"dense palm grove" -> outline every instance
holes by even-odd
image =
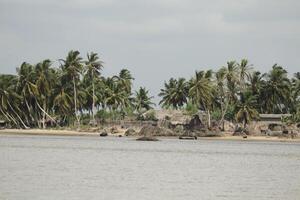
[[[132,95],[132,84],[133,78],[130,72],[126,69],[122,69],[118,75],[110,77],[104,77],[100,75],[103,68],[103,63],[95,52],[88,54],[86,59],[83,59],[78,51],[70,51],[65,59],[60,59],[60,68],[53,68],[51,60],[45,60],[35,65],[24,62],[17,70],[17,75],[0,75],[0,97],[1,101],[0,110],[0,117],[9,122],[12,126],[24,128],[31,127],[46,127],[47,122],[57,126],[75,125],[77,126],[87,117],[90,123],[96,123],[95,116],[99,119],[104,118],[115,118],[128,115],[133,112],[140,113],[146,110],[151,109],[153,104],[147,90],[142,87]]]
[[[127,116],[133,116],[139,120],[142,113],[151,109],[154,105],[151,100],[153,98],[145,88],[141,87],[136,91],[132,92],[132,83],[134,79],[128,69],[122,69],[118,75],[110,77],[102,77],[103,63],[96,53],[87,54],[86,58],[82,58],[78,51],[70,51],[65,59],[60,59],[60,67],[54,68],[50,60],[45,60],[35,65],[24,62],[17,70],[17,75],[0,75],[0,118],[8,122],[13,127],[25,128],[32,127],[46,128],[49,123],[56,126],[78,126],[86,121],[94,125],[98,120],[113,119],[123,119]],[[217,120],[220,125],[226,120],[247,124],[252,120],[258,117],[258,113],[292,113],[291,122],[300,122],[300,73],[296,73],[292,78],[288,78],[288,72],[282,67],[275,64],[268,73],[263,74],[253,68],[245,58],[239,63],[232,61],[226,63],[228,64],[215,72],[211,70],[205,71],[196,71],[194,76],[189,80],[182,78],[176,79],[172,78],[164,84],[164,87],[159,94],[161,98],[160,104],[163,108],[174,109],[181,109],[192,115],[200,111],[207,116],[207,124],[211,127],[211,119]]]
[[[172,78],[167,82],[165,82],[164,88],[159,95],[163,98],[160,103],[163,107],[178,109],[185,107],[186,110],[193,112],[200,110],[208,115],[208,126],[211,125],[210,121],[212,118],[218,121],[220,125],[224,123],[224,119],[237,122],[241,122],[246,126],[250,121],[259,117],[259,113],[288,113],[293,115],[290,119],[285,119],[291,122],[300,122],[300,72],[296,73],[291,79],[288,76],[288,72],[282,67],[276,64],[271,69],[268,73],[263,74],[253,68],[245,58],[239,63],[233,61],[227,62],[227,65],[222,67],[214,73],[212,70],[204,71],[196,71],[194,76],[189,81],[182,78],[176,79]]]

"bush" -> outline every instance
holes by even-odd
[[[186,105],[185,110],[187,115],[193,116],[198,113],[198,107],[194,104],[190,102],[189,101]]]

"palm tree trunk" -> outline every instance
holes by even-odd
[[[7,114],[6,112],[7,117],[11,119],[11,121],[13,121],[16,126],[19,127],[21,126],[18,124],[16,119],[8,113]],[[5,113],[2,109],[1,108],[1,112]],[[10,121],[10,120],[9,119],[9,121]]]
[[[93,126],[95,123],[95,94],[94,79],[94,72],[92,69],[92,85],[93,95],[92,99],[93,97],[92,110],[92,114]]]
[[[1,108],[0,106],[0,110],[1,112],[10,123],[11,121],[11,120],[5,113]]]
[[[9,106],[13,112],[17,117],[20,121],[26,130],[27,129],[30,128],[26,126],[24,122],[18,114],[14,109],[10,103],[9,102],[8,100],[7,102]]]
[[[42,121],[43,129],[47,128],[46,127],[46,114],[45,113],[47,112],[43,112],[42,119],[43,117]],[[46,110],[46,98],[43,103],[43,110]]]
[[[54,119],[41,107],[36,98],[35,97],[36,103],[36,104],[38,107],[43,113],[44,114],[52,120],[55,124],[59,126],[55,119]]]
[[[81,125],[80,124],[80,121],[78,116],[77,113],[77,95],[76,86],[75,77],[73,77],[73,83],[74,97],[74,103],[75,115],[77,122],[77,126]]]
[[[208,117],[208,127],[210,130],[211,126],[211,116],[209,108],[207,111]]]
[[[25,103],[27,107],[29,114],[30,117],[33,122],[34,120],[34,118],[31,113],[30,107],[26,98],[25,99]]]
[[[221,111],[222,115],[219,125],[219,127],[222,123],[222,130],[223,132],[225,128],[224,127],[224,121],[225,115],[227,111],[229,105],[229,101],[228,101],[225,106],[225,108],[223,108],[223,103],[221,103]]]

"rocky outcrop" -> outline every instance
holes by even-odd
[[[134,129],[130,128],[125,131],[125,136],[132,136],[136,134],[136,131]]]
[[[144,126],[140,131],[138,134],[140,136],[151,136],[149,137],[154,136],[176,136],[177,134],[172,131],[169,129],[168,129],[161,127],[150,125],[146,126]]]

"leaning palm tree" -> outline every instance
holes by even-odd
[[[257,103],[256,96],[254,96],[251,92],[247,91],[240,93],[240,100],[236,106],[237,109],[236,118],[237,121],[243,122],[244,128],[246,128],[247,124],[254,119],[257,119],[259,115],[256,109],[255,108],[255,104]]]
[[[92,53],[88,54],[87,55],[88,60],[85,62],[86,72],[86,77],[90,78],[92,82],[92,119],[94,124],[95,122],[95,97],[96,99],[95,90],[95,79],[97,79],[100,75],[100,71],[102,70],[103,66],[103,62],[99,60],[97,53],[90,52]]]
[[[42,124],[44,129],[46,128],[45,119],[46,121],[46,116],[56,123],[56,122],[48,113],[50,101],[50,99],[55,81],[55,73],[53,69],[51,67],[51,61],[47,59],[36,65],[35,70],[36,79],[35,86],[37,87],[38,93],[38,98],[35,98],[38,106],[42,112]],[[42,106],[38,103],[39,99],[42,103]]]
[[[73,84],[73,89],[74,95],[73,93],[74,103],[74,111],[78,127],[80,124],[80,118],[77,111],[78,107],[77,102],[77,87],[76,89],[77,83],[80,79],[80,75],[82,71],[82,59],[80,56],[80,52],[71,50],[68,54],[65,60],[62,59],[60,60],[62,63],[61,67],[62,69],[71,80]]]
[[[199,71],[201,72],[196,72],[194,77],[190,80],[190,83],[189,96],[193,103],[206,112],[207,112],[208,118],[208,126],[210,129],[211,125],[211,113],[213,93],[213,85],[210,79],[211,73],[210,71],[207,72],[203,71]]]

